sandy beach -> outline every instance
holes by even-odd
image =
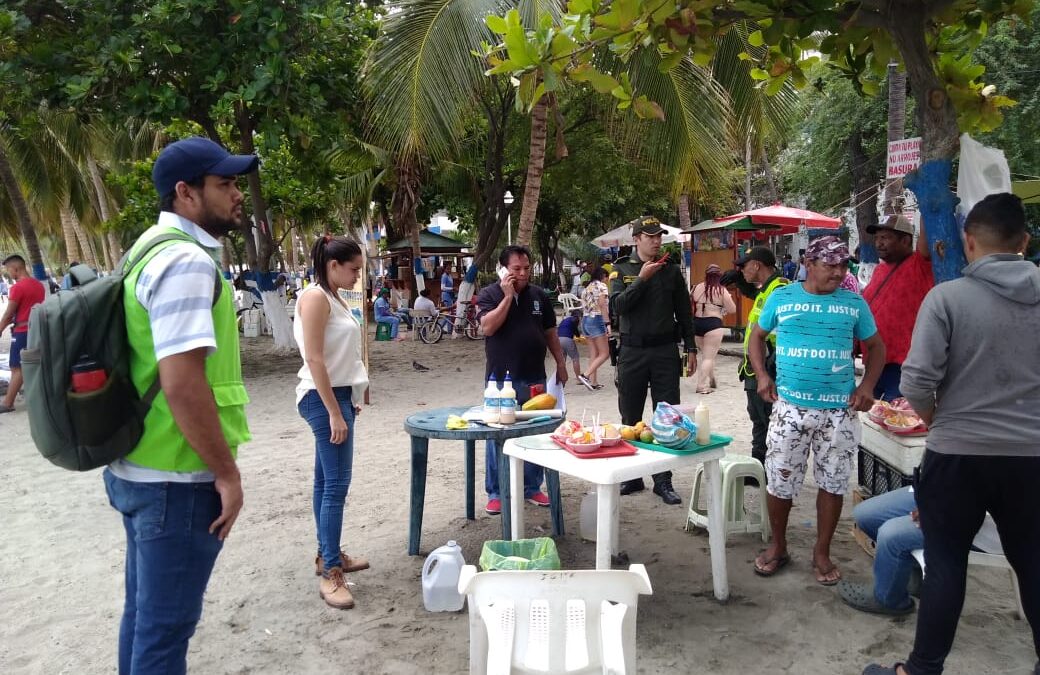
[[[244,340],[243,357],[253,441],[239,451],[246,504],[210,580],[203,615],[189,652],[189,669],[198,673],[459,673],[468,669],[468,630],[466,613],[428,613],[422,607],[420,573],[425,554],[450,539],[459,541],[468,562],[476,563],[483,540],[500,538],[500,517],[483,514],[483,452],[478,448],[477,519],[465,520],[462,443],[432,441],[421,556],[407,556],[409,445],[401,423],[410,412],[442,406],[479,403],[484,369],[483,344],[463,339],[428,346],[415,341],[371,343],[371,401],[358,420],[353,479],[345,517],[344,542],[349,553],[368,555],[373,569],[349,576],[358,607],[349,611],[332,610],[319,599],[314,571],[315,536],[311,508],[313,438],[293,403],[299,356],[276,353],[268,337]],[[756,535],[730,535],[727,548],[731,598],[724,606],[713,599],[707,536],[683,531],[693,469],[678,472],[673,481],[685,504],[668,507],[649,491],[621,498],[621,548],[647,567],[655,594],[640,599],[638,631],[639,671],[647,673],[761,673],[858,674],[865,664],[905,658],[912,643],[916,615],[896,620],[858,613],[843,605],[835,590],[816,584],[809,561],[815,529],[814,488],[810,483],[795,502],[790,529],[792,564],[773,579],[753,575],[751,563],[763,544]],[[35,452],[22,404],[17,412],[1,416],[0,517],[4,535],[0,544],[0,673],[114,673],[123,591],[124,534],[120,519],[107,503],[99,471],[77,475],[52,466]],[[969,572],[967,598],[947,672],[956,675],[983,673],[1029,675],[1036,660],[1028,624],[1016,618],[1008,573],[974,567]],[[749,455],[749,426],[734,357],[720,357],[717,366],[719,390],[706,398],[715,430],[735,436],[730,452]],[[567,534],[556,542],[565,568],[593,568],[594,546],[578,537],[578,507],[587,485],[563,475],[562,486]],[[846,578],[869,578],[871,560],[853,540],[848,499],[832,553]],[[618,418],[614,386],[590,393],[574,383],[567,387],[571,411],[600,410],[605,421]],[[549,510],[527,505],[528,536],[550,533]],[[684,402],[696,402],[692,381],[683,381]],[[609,383],[614,373],[608,363],[599,375]],[[413,370],[413,359],[429,367],[428,373]],[[0,352],[7,352],[9,337],[2,337]]]

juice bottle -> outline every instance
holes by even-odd
[[[500,394],[499,405],[500,405],[499,418],[499,422],[503,424],[513,424],[516,420],[516,393],[513,387],[511,377],[507,370]]]
[[[500,392],[496,381],[493,376],[488,379],[487,386],[484,392],[484,421],[488,423],[495,423],[499,422],[500,416]]]
[[[699,445],[706,445],[710,443],[710,433],[709,410],[705,404],[702,402],[697,405],[694,415],[694,419],[696,426],[696,431],[695,442]]]

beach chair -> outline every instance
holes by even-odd
[[[459,590],[468,596],[470,635],[470,674],[493,675],[546,673],[635,675],[636,671],[636,627],[638,596],[653,594],[644,565],[634,564],[627,570],[494,571],[479,573],[474,565],[465,566],[460,576]]]
[[[1022,603],[1017,577],[1004,555],[995,553],[989,553],[978,551],[970,551],[968,558],[968,564],[1006,569],[1009,571],[1016,605],[1018,619],[1025,619],[1024,609]],[[915,549],[910,553],[918,563],[922,571],[922,575],[926,574],[925,558],[923,549]]]
[[[556,300],[562,304],[564,317],[565,316],[569,315],[572,310],[576,309],[581,310],[583,307],[581,300],[575,295],[568,293],[561,293]]]

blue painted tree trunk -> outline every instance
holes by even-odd
[[[868,244],[861,240],[859,244],[859,259],[861,263],[879,263],[879,258],[876,247],[872,243]]]
[[[964,252],[960,225],[957,220],[954,209],[959,200],[948,188],[952,172],[952,161],[944,159],[934,159],[924,163],[915,171],[907,175],[903,183],[915,193],[927,236],[934,276],[936,284],[960,277],[961,271],[967,263]]]
[[[47,281],[49,277],[46,272],[44,265],[41,263],[33,263],[31,266],[32,270],[32,274],[35,279],[42,281]]]

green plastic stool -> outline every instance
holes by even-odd
[[[391,341],[391,328],[390,324],[377,322],[375,341]]]

